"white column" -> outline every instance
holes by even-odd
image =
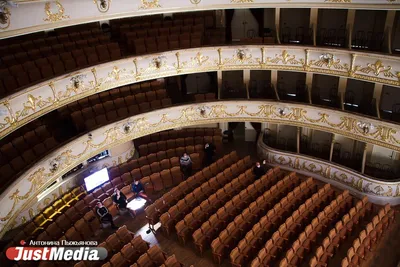
[[[375,83],[374,90],[374,97],[376,101],[376,110],[378,118],[380,118],[380,111],[381,97],[383,88],[383,84],[381,84]]]
[[[352,41],[353,29],[355,18],[356,10],[354,9],[348,9],[347,17],[346,28],[349,40],[348,41],[347,47],[350,49],[351,49]]]
[[[275,8],[275,23],[276,33],[276,37],[278,41],[278,44],[281,44],[280,39],[280,8]]]
[[[313,45],[316,46],[316,33],[317,29],[318,15],[318,8],[311,8],[310,13],[310,18],[309,27],[313,29]]]
[[[218,72],[217,70],[217,75],[218,91],[218,99],[221,99],[221,95],[222,81],[222,72],[220,69]]]
[[[246,69],[244,70],[243,71],[243,81],[246,89],[247,99],[250,99],[249,91],[250,77],[250,69]]]

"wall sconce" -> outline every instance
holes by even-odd
[[[50,164],[50,170],[53,174],[59,167],[59,162],[55,159],[51,161]]]
[[[133,124],[130,122],[128,122],[124,124],[123,127],[124,133],[127,134],[131,132],[133,128]]]
[[[322,61],[329,67],[333,64],[334,60],[334,55],[330,53],[325,53],[320,56],[320,60]]]
[[[80,75],[78,75],[71,78],[70,81],[73,85],[73,87],[78,90],[81,85],[83,81],[83,78],[86,78],[86,75],[82,74]]]
[[[160,57],[153,58],[152,62],[156,69],[160,69],[162,67],[163,63],[163,61],[167,58],[164,56],[158,56]]]
[[[238,60],[242,62],[251,58],[251,54],[250,56],[247,56],[247,54],[248,50],[246,49],[238,49],[236,52],[236,56]]]
[[[237,51],[237,55],[238,59],[242,60],[245,58],[245,54],[246,55],[244,50],[242,49],[238,49]]]
[[[200,115],[204,117],[205,115],[206,117],[206,111],[210,109],[210,108],[206,106],[202,106],[198,108],[198,110],[200,113]]]
[[[10,23],[10,16],[11,14],[9,8],[6,6],[17,7],[18,7],[18,4],[13,2],[13,1],[0,0],[0,24],[7,25],[3,27],[1,26],[0,25],[0,29],[5,29],[9,27]]]
[[[96,4],[99,11],[103,13],[107,12],[109,10],[110,4],[112,0],[93,0],[95,4]]]
[[[359,122],[358,121],[358,125],[362,130],[364,134],[368,134],[370,131],[374,129],[374,127],[371,123]]]
[[[285,107],[286,108],[278,108],[278,111],[281,116],[283,116],[289,113],[289,109]]]

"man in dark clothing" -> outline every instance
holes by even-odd
[[[253,173],[256,177],[256,179],[258,179],[262,177],[262,176],[266,174],[266,171],[264,167],[265,166],[261,166],[260,162],[256,162],[256,166],[253,169]],[[266,161],[264,159],[263,164],[264,165],[265,165]]]
[[[180,159],[180,164],[181,170],[184,176],[184,179],[186,179],[191,176],[192,170],[192,161],[190,157],[187,153],[184,153],[182,157]]]
[[[111,223],[112,230],[113,229],[117,229],[118,227],[114,224],[112,216],[109,212],[107,208],[100,202],[97,203],[96,212],[100,217],[101,222],[107,222]]]
[[[139,180],[134,180],[134,181],[131,186],[132,191],[135,195],[135,198],[139,196],[147,200],[147,201],[152,202],[152,201],[144,192],[144,188],[142,184]]]
[[[207,143],[205,144],[204,153],[204,165],[207,166],[211,165],[213,163],[213,159],[215,152],[215,146],[211,143]]]
[[[118,206],[119,209],[126,209],[127,203],[127,199],[125,195],[117,188],[114,189],[114,194],[112,195],[112,199],[114,203]]]

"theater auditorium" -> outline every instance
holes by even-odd
[[[16,267],[277,267],[400,267],[400,40],[400,0],[16,0],[0,0],[0,265]],[[55,251],[83,251],[87,256],[69,259],[64,255],[50,259],[9,259],[13,251],[43,250]],[[102,257],[90,261],[87,255],[98,255]]]

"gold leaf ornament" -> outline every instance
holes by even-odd
[[[64,15],[65,10],[60,1],[55,1],[55,4],[57,8],[57,12],[53,12],[52,7],[52,2],[46,2],[45,5],[45,12],[47,16],[47,18],[44,18],[44,21],[51,22],[55,22],[71,18],[67,15]]]
[[[146,9],[159,8],[162,6],[159,4],[159,0],[147,1],[149,0],[141,0],[141,4],[143,4],[138,8],[141,9]]]

